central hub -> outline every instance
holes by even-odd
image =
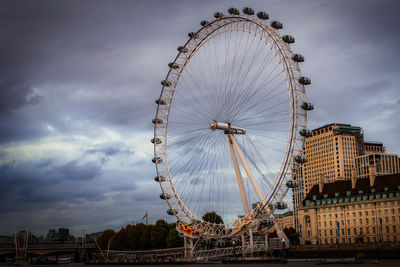
[[[213,130],[220,129],[218,130],[222,130],[226,133],[224,134],[245,134],[246,132],[246,130],[245,129],[233,126],[230,123],[226,122],[218,122],[214,120],[211,123],[211,127],[209,127]]]

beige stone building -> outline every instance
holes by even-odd
[[[280,229],[289,228],[294,228],[294,220],[293,211],[289,211],[281,214],[274,214],[274,216],[278,225]]]
[[[400,174],[376,176],[374,165],[369,165],[369,177],[357,179],[355,175],[351,180],[340,180],[326,184],[323,178],[319,183],[313,186],[298,209],[299,222],[301,230],[301,244],[326,244],[363,243],[387,241],[400,241]],[[357,174],[354,169],[353,174]]]
[[[313,130],[312,131],[312,136],[306,138],[304,148],[304,153],[308,161],[302,165],[301,172],[296,176],[299,183],[299,187],[293,190],[293,203],[295,215],[295,223],[297,231],[299,225],[297,215],[297,209],[301,204],[304,198],[314,185],[318,183],[321,178],[329,182],[333,182],[339,180],[349,180],[351,176],[351,171],[354,166],[354,158],[364,153],[364,149],[363,132],[361,128],[347,124],[332,123]]]

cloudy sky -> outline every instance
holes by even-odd
[[[302,73],[312,78],[312,85],[308,87],[307,98],[315,104],[315,110],[309,115],[308,128],[315,128],[331,122],[348,123],[363,127],[367,140],[384,142],[388,152],[399,154],[400,110],[400,23],[398,19],[400,3],[396,1],[280,1],[125,1],[12,1],[2,0],[0,6],[0,121],[0,235],[28,228],[38,235],[45,234],[49,228],[69,227],[72,231],[84,228],[89,232],[99,231],[109,227],[116,229],[127,223],[140,218],[149,210],[149,223],[159,218],[171,220],[165,212],[167,206],[158,196],[160,189],[153,179],[155,172],[152,162],[152,122],[156,107],[154,103],[161,89],[160,82],[168,70],[167,64],[177,55],[176,47],[187,41],[187,33],[198,29],[201,19],[212,19],[213,11],[225,11],[232,6],[238,7],[251,6],[257,11],[263,10],[269,13],[271,19],[278,19],[285,25],[281,33],[293,35],[297,40],[291,49],[304,55],[307,61],[301,64]]]

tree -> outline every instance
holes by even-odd
[[[204,214],[202,218],[203,220],[211,223],[222,224],[224,223],[222,217],[215,212],[214,211],[212,212],[208,212],[205,214]]]
[[[116,234],[114,230],[110,229],[106,229],[102,234],[97,240],[99,246],[103,249],[107,249],[109,240]]]
[[[174,224],[170,224],[170,229],[168,234],[166,238],[166,247],[169,248],[179,247],[183,246],[183,238],[179,236],[177,231],[176,230],[176,225]]]
[[[151,233],[151,240],[152,248],[165,248],[166,246],[166,238],[169,233],[169,226],[167,222],[163,220],[158,220],[154,226]]]

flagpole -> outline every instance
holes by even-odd
[[[146,226],[148,223],[148,211],[146,211]]]

